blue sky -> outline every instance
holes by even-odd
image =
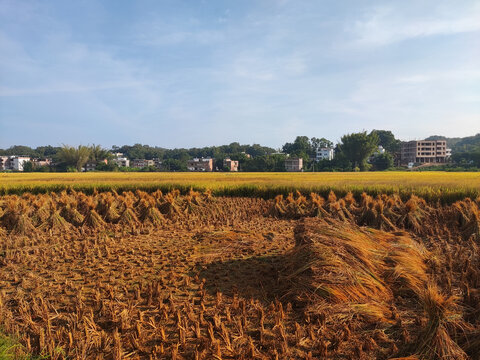
[[[127,0],[95,1],[40,1],[0,0],[0,148],[22,143],[26,146],[99,143],[105,146],[141,143],[171,148],[227,144],[231,142],[259,143],[277,148],[297,135],[325,137],[337,142],[342,134],[371,129],[390,129],[401,139],[419,139],[429,135],[466,136],[480,132],[480,1],[353,1],[249,0],[187,1]]]

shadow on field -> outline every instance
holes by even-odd
[[[274,255],[270,256],[255,256],[244,259],[239,259],[213,262],[206,265],[204,269],[200,272],[200,276],[206,279],[205,289],[214,295],[218,291],[228,296],[233,296],[236,292],[239,297],[257,299],[262,302],[269,303],[276,299],[280,299],[285,292],[285,288],[280,282],[280,271],[283,269],[286,259],[285,255]]]

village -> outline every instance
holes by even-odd
[[[453,151],[448,147],[445,140],[414,140],[400,143],[400,151],[394,155],[398,166],[405,166],[409,168],[415,166],[429,166],[448,163]],[[104,158],[86,162],[82,168],[83,172],[97,171],[99,164],[112,164],[119,168],[128,168],[132,170],[136,169],[140,170],[150,168],[160,171],[171,171],[160,158],[147,159],[130,159],[120,152],[115,152]],[[28,167],[35,168],[56,166],[52,158],[36,158],[24,155],[11,155],[9,156],[0,156],[0,171],[13,171],[17,172],[28,171]],[[241,171],[239,161],[228,157],[223,159],[223,167],[216,166],[216,159],[209,157],[195,157],[187,161],[186,171],[197,172],[206,172],[221,171],[236,172]],[[282,153],[277,154],[286,156],[284,163],[284,172],[301,172],[305,170],[304,163],[304,158]],[[332,161],[335,157],[335,147],[318,147],[311,161]],[[385,154],[386,150],[381,144],[371,153],[369,161],[377,156]],[[250,154],[243,153],[244,157],[251,158]]]

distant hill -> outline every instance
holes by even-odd
[[[462,152],[471,151],[480,148],[480,133],[476,134],[477,135],[467,137],[459,138],[458,137],[454,138],[449,138],[444,136],[436,135],[431,136],[425,139],[427,140],[447,140],[447,147],[451,148],[453,153],[458,152]]]

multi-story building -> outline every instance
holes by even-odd
[[[298,172],[303,171],[303,158],[287,158],[285,161],[285,168],[287,172]]]
[[[36,159],[32,159],[32,160],[34,167],[38,168],[39,167],[51,166],[52,164],[52,159],[50,158],[34,158]]]
[[[94,161],[88,161],[83,168],[83,170],[87,172],[94,171],[96,170],[98,164],[102,163],[107,164],[108,164],[108,160],[106,159],[102,159],[104,160]]]
[[[402,142],[401,147],[401,164],[418,163],[422,164],[429,163],[445,163],[448,157],[447,153],[446,140],[421,140],[419,141],[414,141]]]
[[[334,149],[329,147],[325,148],[317,148],[316,153],[316,161],[325,160],[329,160],[329,161],[333,160],[334,156]]]
[[[194,171],[209,172],[213,171],[213,159],[211,158],[195,158],[187,161],[187,169],[190,171]]]
[[[153,160],[141,159],[133,159],[131,163],[131,166],[134,168],[142,168],[152,166],[154,166],[154,162]]]
[[[239,161],[232,160],[229,158],[227,158],[223,160],[223,167],[226,168],[231,172],[237,172],[239,167]]]
[[[112,160],[113,164],[114,162],[117,166],[122,167],[129,167],[130,165],[130,160],[125,157],[117,157]]]
[[[7,165],[8,167],[8,162],[9,158],[8,156],[0,156],[0,171],[7,170],[8,170]]]
[[[162,160],[159,159],[159,158],[155,158],[153,159],[155,168],[160,170],[161,168],[162,170]]]
[[[25,163],[31,161],[31,157],[27,156],[18,156],[15,155],[11,156],[1,156],[0,159],[0,170],[24,171],[24,167],[23,169]]]
[[[88,162],[87,162],[84,167],[84,171],[88,172],[92,171],[95,171],[96,169],[97,163],[92,161]]]

